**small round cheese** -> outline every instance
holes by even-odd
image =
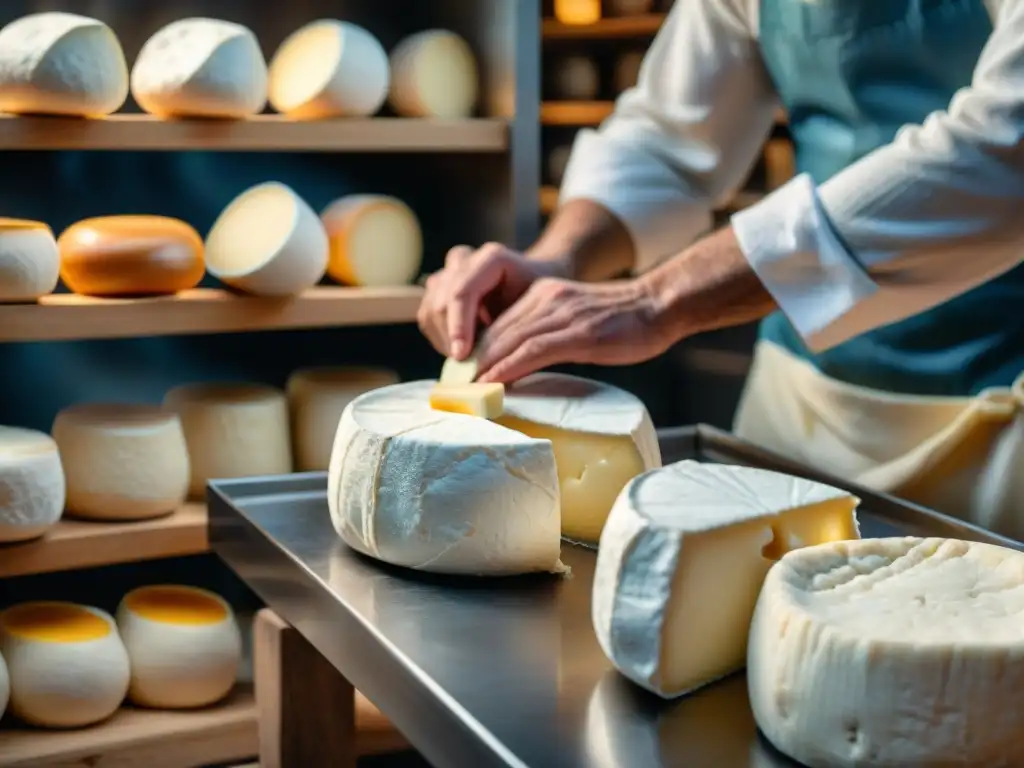
[[[41,536],[60,519],[65,503],[65,478],[57,445],[49,435],[32,430],[0,426],[0,543],[24,541]]]
[[[205,590],[184,586],[159,585],[139,588],[124,596],[117,613],[117,623],[131,662],[131,681],[128,695],[132,702],[141,706],[164,709],[194,708],[211,705],[227,696],[235,684],[241,657],[241,635],[231,607],[220,597]]]
[[[353,195],[336,200],[324,210],[321,216],[329,238],[330,254],[327,272],[335,281],[352,286],[379,287],[405,285],[412,283],[419,274],[423,258],[423,239],[419,221],[411,209],[402,201],[392,197],[377,195]]]
[[[14,606],[0,614],[0,650],[7,664],[11,685],[10,711],[29,725],[56,728],[73,728],[95,724],[111,716],[122,703],[128,690],[130,675],[128,656],[112,617],[99,609],[60,602],[32,602]]]
[[[99,520],[134,520],[151,518],[171,513],[181,506],[186,498],[190,474],[188,453],[180,420],[176,413],[155,406],[126,404],[84,404],[67,408],[58,413],[53,425],[52,434],[59,448],[67,482],[67,513],[80,517]]]
[[[204,276],[203,240],[193,227],[180,220],[159,216],[127,215],[92,218],[75,223],[64,231],[59,238],[61,279],[70,290],[81,295],[108,297],[167,295],[196,287]]]
[[[552,86],[554,99],[587,101],[596,99],[600,90],[600,76],[597,65],[592,58],[584,56],[569,56],[558,61],[553,68]]]
[[[376,37],[360,26],[347,22],[326,19],[316,21],[300,28],[285,39],[271,60],[269,94],[273,108],[293,119],[312,120],[340,117],[371,116],[378,112],[387,97],[390,81],[390,67],[387,53]]]
[[[42,222],[0,218],[0,303],[33,301],[52,292],[56,288],[60,270],[60,258],[56,242],[50,228]]]
[[[193,117],[224,118],[243,118],[262,112],[267,100],[268,79],[267,68],[259,43],[251,30],[239,24],[208,18],[187,18],[175,21],[157,31],[142,47],[131,73],[131,92],[139,106],[147,112],[162,118]]]
[[[389,102],[398,114],[410,117],[468,118],[473,115],[479,95],[479,77],[476,59],[468,43],[455,33],[445,30],[427,30],[415,34],[402,41],[391,54],[392,85]]]
[[[288,380],[286,387],[290,405],[296,471],[326,471],[329,467],[331,450],[341,414],[352,400],[364,393],[399,382],[397,374],[389,370],[361,367],[324,367],[303,369],[294,372]]]
[[[749,699],[758,727],[776,748],[810,768],[933,766],[1014,766],[1024,752],[1024,730],[1017,702],[1024,679],[1024,553],[992,545],[940,539],[896,538],[853,541],[800,549],[787,554],[769,572],[760,595],[751,628],[747,663]]]
[[[9,674],[6,663],[0,654],[0,718],[2,718],[9,702],[10,694],[10,683]]]
[[[164,405],[178,413],[181,419],[189,453],[191,470],[190,493],[193,498],[204,498],[208,480],[215,479],[284,474],[292,472],[292,461],[287,400],[284,392],[274,388],[256,384],[207,383],[180,386],[171,390],[165,397]]]
[[[44,12],[21,17],[0,30],[0,112],[19,114],[46,114],[91,117],[101,117],[117,111],[126,100],[129,89],[128,68],[122,48],[114,32],[106,25],[98,20],[70,13]]]
[[[296,295],[316,285],[325,275],[329,255],[328,236],[321,221],[305,201],[283,183],[271,182],[251,188],[232,201],[215,222],[206,239],[206,258],[208,271],[227,285],[250,294],[270,296],[285,296]]]

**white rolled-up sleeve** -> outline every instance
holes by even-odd
[[[732,225],[747,259],[769,292],[813,351],[822,351],[862,333],[920,313],[980,285],[1019,264],[1024,256],[1024,2],[1003,2],[994,20],[994,31],[982,53],[969,86],[955,94],[947,110],[931,114],[921,125],[904,126],[891,143],[873,152],[816,188],[807,176],[798,177],[756,205],[733,216]]]
[[[758,50],[750,6],[756,7],[756,0],[688,0],[676,3],[643,61],[637,85],[619,97],[613,115],[596,130],[583,129],[578,133],[560,192],[560,204],[582,198],[601,204],[621,220],[632,236],[636,254],[635,271],[643,271],[686,247],[710,227],[712,207],[726,199],[745,180],[772,125],[778,102]]]

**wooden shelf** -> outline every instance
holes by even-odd
[[[239,121],[191,120],[164,121],[146,115],[123,114],[101,119],[7,116],[0,119],[0,150],[125,150],[167,151],[188,150],[248,151],[399,152],[502,152],[508,148],[508,126],[506,121],[497,119],[442,120],[397,118],[358,118],[299,122],[276,115],[263,115]]]
[[[404,323],[413,322],[424,289],[417,286],[385,288],[359,288],[320,286],[297,297],[279,298],[242,296],[216,289],[195,289],[172,296],[140,299],[98,299],[68,294],[46,296],[37,303],[0,305],[0,342],[118,338],[135,338],[143,336],[187,335],[266,330]]]
[[[609,117],[614,109],[615,101],[548,101],[541,104],[541,121],[543,125],[552,126],[594,126],[599,124]],[[787,125],[787,119],[785,111],[780,109],[776,115],[776,124],[781,125]]]
[[[542,21],[542,36],[544,40],[614,39],[646,37],[655,35],[665,20],[667,14],[644,14],[635,16],[604,18],[594,24],[578,25],[564,24],[556,19],[547,18]]]
[[[746,191],[741,191],[727,204],[721,209],[725,212],[734,213],[755,203],[764,197],[761,193]],[[540,211],[543,216],[550,216],[557,207],[559,192],[557,188],[550,186],[545,186],[540,189]]]

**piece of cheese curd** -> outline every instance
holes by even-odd
[[[826,544],[789,553],[774,566],[765,581],[751,626],[747,672],[750,703],[758,726],[776,748],[811,768],[938,766],[980,766],[1002,768],[1021,765],[1024,755],[1024,717],[1017,701],[1024,686],[1024,553],[988,544],[907,537]]]
[[[476,383],[461,385],[447,385],[438,383],[430,392],[429,402],[432,409],[489,419],[495,419],[501,416],[504,410],[504,385],[499,383]]]

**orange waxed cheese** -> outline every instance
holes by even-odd
[[[146,587],[135,590],[125,597],[125,606],[131,613],[154,622],[181,625],[207,625],[219,623],[228,617],[228,611],[222,602],[211,593],[204,590],[190,587],[161,585]]]
[[[84,607],[70,603],[58,602],[31,602],[14,606],[0,614],[0,625],[9,636],[31,641],[61,643],[73,643],[97,640],[108,636],[112,631],[109,623]]]
[[[0,231],[25,230],[41,230],[50,231],[50,227],[46,223],[38,221],[30,220],[0,217]]]

